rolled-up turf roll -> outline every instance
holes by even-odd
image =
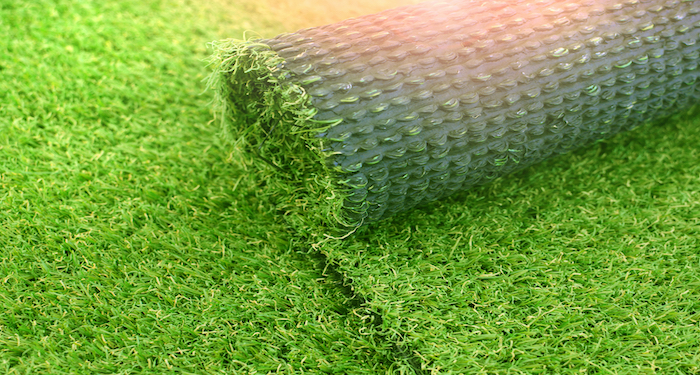
[[[659,119],[687,108],[699,100],[700,1],[692,0],[463,0],[459,1],[430,1],[266,39],[241,41],[229,40],[216,43],[210,84],[217,88],[227,129],[248,154],[280,179],[296,182],[293,192],[311,191],[307,200],[288,199],[287,207],[297,204],[351,227],[378,220],[483,183],[556,155]]]

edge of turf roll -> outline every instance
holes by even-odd
[[[363,220],[351,218],[343,206],[348,190],[338,177],[344,171],[327,165],[328,152],[324,148],[322,133],[343,120],[323,121],[313,119],[318,110],[312,106],[311,98],[304,88],[293,80],[293,73],[285,69],[285,60],[264,43],[254,40],[240,40],[231,39],[211,43],[214,50],[209,62],[213,70],[207,79],[207,87],[215,91],[217,114],[221,119],[223,138],[232,144],[253,167],[265,186],[265,192],[273,197],[274,209],[284,214],[288,220],[301,221],[294,229],[307,228],[312,236],[324,234],[342,235],[360,226]]]
[[[490,181],[562,153],[660,119],[688,107],[700,94],[698,60],[700,49],[700,8],[690,2],[634,1],[619,4],[612,0],[592,0],[570,7],[549,7],[551,0],[532,5],[526,1],[483,3],[473,0],[450,2],[437,0],[262,39],[243,41],[229,40],[215,44],[215,70],[209,84],[218,90],[225,132],[247,151],[241,158],[255,158],[264,173],[280,176],[277,182],[268,181],[266,189],[294,203],[274,208],[285,214],[295,212],[325,227],[359,227]]]

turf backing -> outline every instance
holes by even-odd
[[[619,136],[592,148],[555,159],[487,186],[437,203],[370,228],[345,247],[326,247],[330,256],[359,293],[368,297],[367,308],[382,314],[385,331],[394,332],[394,340],[412,348],[422,360],[424,368],[439,373],[574,373],[584,370],[594,373],[700,373],[700,279],[698,271],[700,264],[700,170],[697,165],[700,124],[696,116],[679,116],[659,125]]]

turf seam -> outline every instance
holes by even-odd
[[[428,374],[427,370],[424,370],[421,365],[421,360],[414,355],[414,349],[409,345],[400,345],[387,339],[384,335],[385,333],[382,327],[384,320],[382,316],[381,311],[377,311],[368,306],[369,300],[360,294],[356,293],[352,285],[352,280],[343,275],[338,269],[334,262],[330,261],[327,255],[322,252],[311,249],[306,255],[311,256],[316,262],[316,266],[321,270],[321,274],[329,280],[338,288],[345,297],[348,309],[346,315],[351,318],[348,313],[352,310],[360,308],[370,316],[369,323],[377,329],[381,338],[390,343],[393,351],[398,354],[397,359],[402,360],[409,364],[416,374]]]

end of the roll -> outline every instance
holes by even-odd
[[[216,117],[221,121],[222,137],[242,153],[241,159],[252,166],[265,184],[266,193],[275,204],[277,212],[283,212],[297,229],[301,227],[307,228],[314,236],[337,235],[349,232],[362,224],[346,214],[343,206],[346,193],[334,175],[339,173],[327,165],[322,137],[317,136],[335,124],[313,119],[317,112],[304,88],[295,82],[293,73],[285,68],[285,60],[262,41],[225,40],[210,44],[214,50],[209,61],[212,72],[207,79],[207,87],[215,92]],[[337,228],[328,228],[328,223],[337,223]]]

